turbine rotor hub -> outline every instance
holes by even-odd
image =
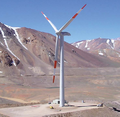
[[[56,32],[57,35],[70,36],[72,35],[68,32]]]

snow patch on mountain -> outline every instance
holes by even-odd
[[[84,42],[80,42],[78,43],[77,43],[76,47],[78,48],[80,45],[81,44]]]
[[[100,50],[98,54],[103,56],[104,55]]]
[[[15,30],[20,28],[22,27],[12,27],[5,24],[4,23],[5,26],[11,29]]]
[[[5,38],[7,37],[5,36],[3,31],[1,27],[0,26],[0,30],[4,39]]]
[[[21,27],[13,27],[6,25],[5,26],[7,27],[14,30],[15,34],[14,35],[18,40],[21,45],[27,50],[28,50],[27,47],[25,47],[22,43],[16,30],[17,29]]]
[[[110,39],[107,39],[106,43],[113,49],[115,48],[111,46],[110,41]],[[111,42],[114,43],[112,40]]]
[[[9,48],[9,47],[7,43],[6,36],[5,36],[3,31],[1,27],[0,26],[0,30],[4,39],[5,45],[8,51],[15,57],[19,60],[20,60]],[[2,42],[1,44],[3,45]]]
[[[87,50],[90,50],[90,48],[87,48]]]
[[[92,40],[86,40],[86,43],[85,48],[87,48],[87,50],[90,50],[89,46],[88,48],[88,43]]]
[[[115,40],[111,39],[111,41],[113,44],[113,48],[115,48]]]
[[[86,43],[85,48],[89,47],[88,46],[88,42],[92,40],[86,40]]]
[[[14,30],[16,35],[16,37],[22,46],[27,50],[28,50],[22,43],[16,30]]]
[[[77,48],[84,42],[82,41],[79,42],[71,44],[74,45],[75,45],[76,49]]]
[[[17,66],[14,60],[13,58],[13,62],[14,66]]]

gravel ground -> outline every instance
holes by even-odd
[[[0,117],[10,117],[5,115],[4,115],[0,114]]]
[[[65,113],[59,114],[57,114],[45,116],[42,117],[120,117],[120,114],[112,110],[109,110],[111,109],[104,107],[106,108],[101,108],[95,109],[85,110],[74,112]]]

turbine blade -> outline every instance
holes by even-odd
[[[55,76],[53,76],[53,84],[55,80]]]
[[[53,79],[53,84],[55,80],[55,74],[57,63],[57,61],[54,61],[54,68]]]
[[[64,30],[76,17],[84,8],[87,4],[85,4],[73,17],[60,29],[59,32],[63,32],[61,31]]]
[[[56,32],[58,32],[57,28],[55,26],[47,17],[43,12],[41,12],[43,15],[47,20],[53,28],[55,31]]]
[[[56,39],[55,52],[55,61],[57,61],[58,51],[58,40],[59,36],[57,35],[56,34]]]
[[[57,34],[56,36],[56,40],[55,51],[55,55],[54,68],[53,81],[54,84],[55,77],[55,73],[57,65],[57,61],[58,51],[58,40],[59,36]]]

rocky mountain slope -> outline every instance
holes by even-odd
[[[28,102],[35,102],[46,103],[49,101],[59,97],[58,95],[59,85],[59,70],[60,54],[58,57],[58,64],[56,78],[55,83],[52,83],[52,79],[55,48],[55,43],[56,39],[53,35],[46,33],[23,27],[24,28],[16,28],[5,25],[0,22],[0,100],[6,104],[13,100],[19,102],[22,100]],[[105,44],[106,45],[102,46],[100,38],[98,39],[92,44],[95,44],[94,46],[89,47],[89,42],[85,40],[83,47],[90,48],[84,51],[68,43],[64,42],[64,52],[65,56],[64,60],[65,66],[65,92],[66,100],[72,100],[95,99],[99,100],[100,99],[104,100],[112,99],[119,100],[119,89],[120,82],[119,78],[120,74],[120,68],[114,68],[116,67],[120,67],[119,58],[117,59],[111,59],[110,57],[97,53],[99,49],[97,50],[91,48],[95,46],[97,48],[106,46],[106,47],[110,47],[106,51],[112,54],[111,50],[119,53],[118,51],[113,48],[119,48],[119,43],[114,43],[120,39],[117,39],[114,41],[103,39]],[[102,52],[101,48],[101,53],[105,52],[104,47]],[[98,54],[93,54],[91,50]],[[98,45],[97,47],[95,43],[96,41]],[[2,99],[10,100],[8,101],[4,100]],[[21,99],[17,101],[16,99]],[[115,46],[118,44],[118,47]]]
[[[52,35],[47,33],[42,32],[27,28],[23,27],[24,28],[16,28],[5,25],[1,23],[0,24],[0,75],[4,76],[5,75],[16,75],[14,74],[21,75],[48,75],[52,73],[53,67],[54,57],[55,49],[54,51],[55,45],[55,36]],[[83,51],[65,42],[64,43],[65,47],[64,51],[65,57],[64,59],[65,67],[73,67],[71,68],[78,67],[119,67],[120,65],[119,63],[115,61],[111,61],[110,59],[99,56],[93,55]],[[114,46],[113,41],[107,40],[110,42],[107,42],[109,47],[110,48],[114,48]],[[88,47],[87,45],[84,47],[88,49],[85,50],[91,50],[88,43]],[[58,56],[58,68],[59,66],[60,56]],[[85,45],[85,42],[82,43]],[[112,44],[111,46],[109,45]],[[118,48],[120,47],[115,47]]]
[[[19,35],[17,31],[20,28],[13,28],[9,26],[5,25],[1,23],[0,24],[0,63],[1,73],[2,75],[7,74],[5,75],[19,74],[17,75],[32,74],[34,73],[39,74],[45,74],[49,71],[46,69],[50,66],[41,60],[28,50],[28,49],[24,44],[25,38],[24,38],[21,40]],[[37,72],[36,70],[37,68]]]
[[[78,42],[73,43],[72,45],[75,46],[75,47],[85,51],[94,55],[96,55],[103,56],[103,57],[111,59],[113,61],[115,61],[120,62],[120,38],[112,39],[100,38],[96,38],[98,39],[89,40],[85,40]]]

